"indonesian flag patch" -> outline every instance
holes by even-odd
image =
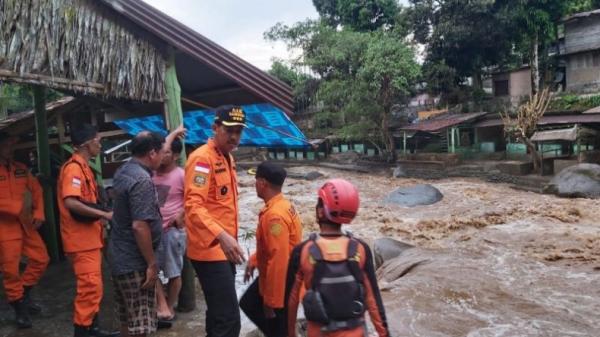
[[[208,164],[200,162],[197,162],[195,166],[195,171],[198,172],[205,174],[209,174],[210,172],[210,167]]]
[[[73,187],[80,188],[81,186],[81,181],[79,177],[73,177],[72,183]]]

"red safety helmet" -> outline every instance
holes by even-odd
[[[343,179],[333,179],[325,182],[325,184],[319,189],[318,194],[323,203],[324,210],[325,215],[329,221],[339,224],[346,224],[351,222],[356,216],[359,206],[359,197],[357,189],[349,182]]]

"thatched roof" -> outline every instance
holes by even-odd
[[[62,90],[143,101],[162,101],[164,97],[163,80],[166,62],[164,54],[146,39],[140,39],[121,23],[108,7],[91,0],[60,0],[14,1],[0,0],[0,79],[24,83],[38,84]]]
[[[272,103],[291,115],[293,108],[292,88],[260,70],[196,32],[140,0],[52,0],[18,1],[0,0],[0,80],[37,84],[77,94],[80,93],[131,101],[163,102],[165,98],[163,81],[169,50],[174,50],[177,75],[182,91],[182,100],[199,102],[207,106],[216,106],[222,104],[248,104],[262,102]]]

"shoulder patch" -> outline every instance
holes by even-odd
[[[16,170],[15,168],[14,174],[16,178],[22,178],[27,176],[27,170],[22,168],[17,168]]]
[[[73,177],[72,181],[72,185],[73,187],[80,188],[81,186],[81,179],[78,177]]]
[[[196,162],[194,170],[196,172],[207,174],[211,173],[210,172],[210,166],[208,163],[200,162]]]
[[[275,224],[271,224],[270,227],[269,231],[272,235],[277,236],[278,236],[281,234],[282,230],[282,225],[278,223],[273,223]]]
[[[206,176],[199,174],[194,177],[194,185],[199,186],[204,186],[206,183]]]

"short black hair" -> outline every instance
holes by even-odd
[[[281,166],[273,162],[268,161],[264,161],[257,167],[256,174],[256,178],[263,178],[272,185],[277,187],[281,187],[284,183],[287,176],[286,170]]]
[[[146,155],[153,150],[157,151],[157,152],[161,150],[165,141],[164,136],[159,133],[155,132],[146,131],[142,131],[135,136],[132,140],[131,145],[131,152],[132,156],[137,157],[142,157]]]
[[[183,145],[180,139],[176,138],[175,138],[171,144],[171,150],[173,154],[177,153],[177,154],[181,153]]]

